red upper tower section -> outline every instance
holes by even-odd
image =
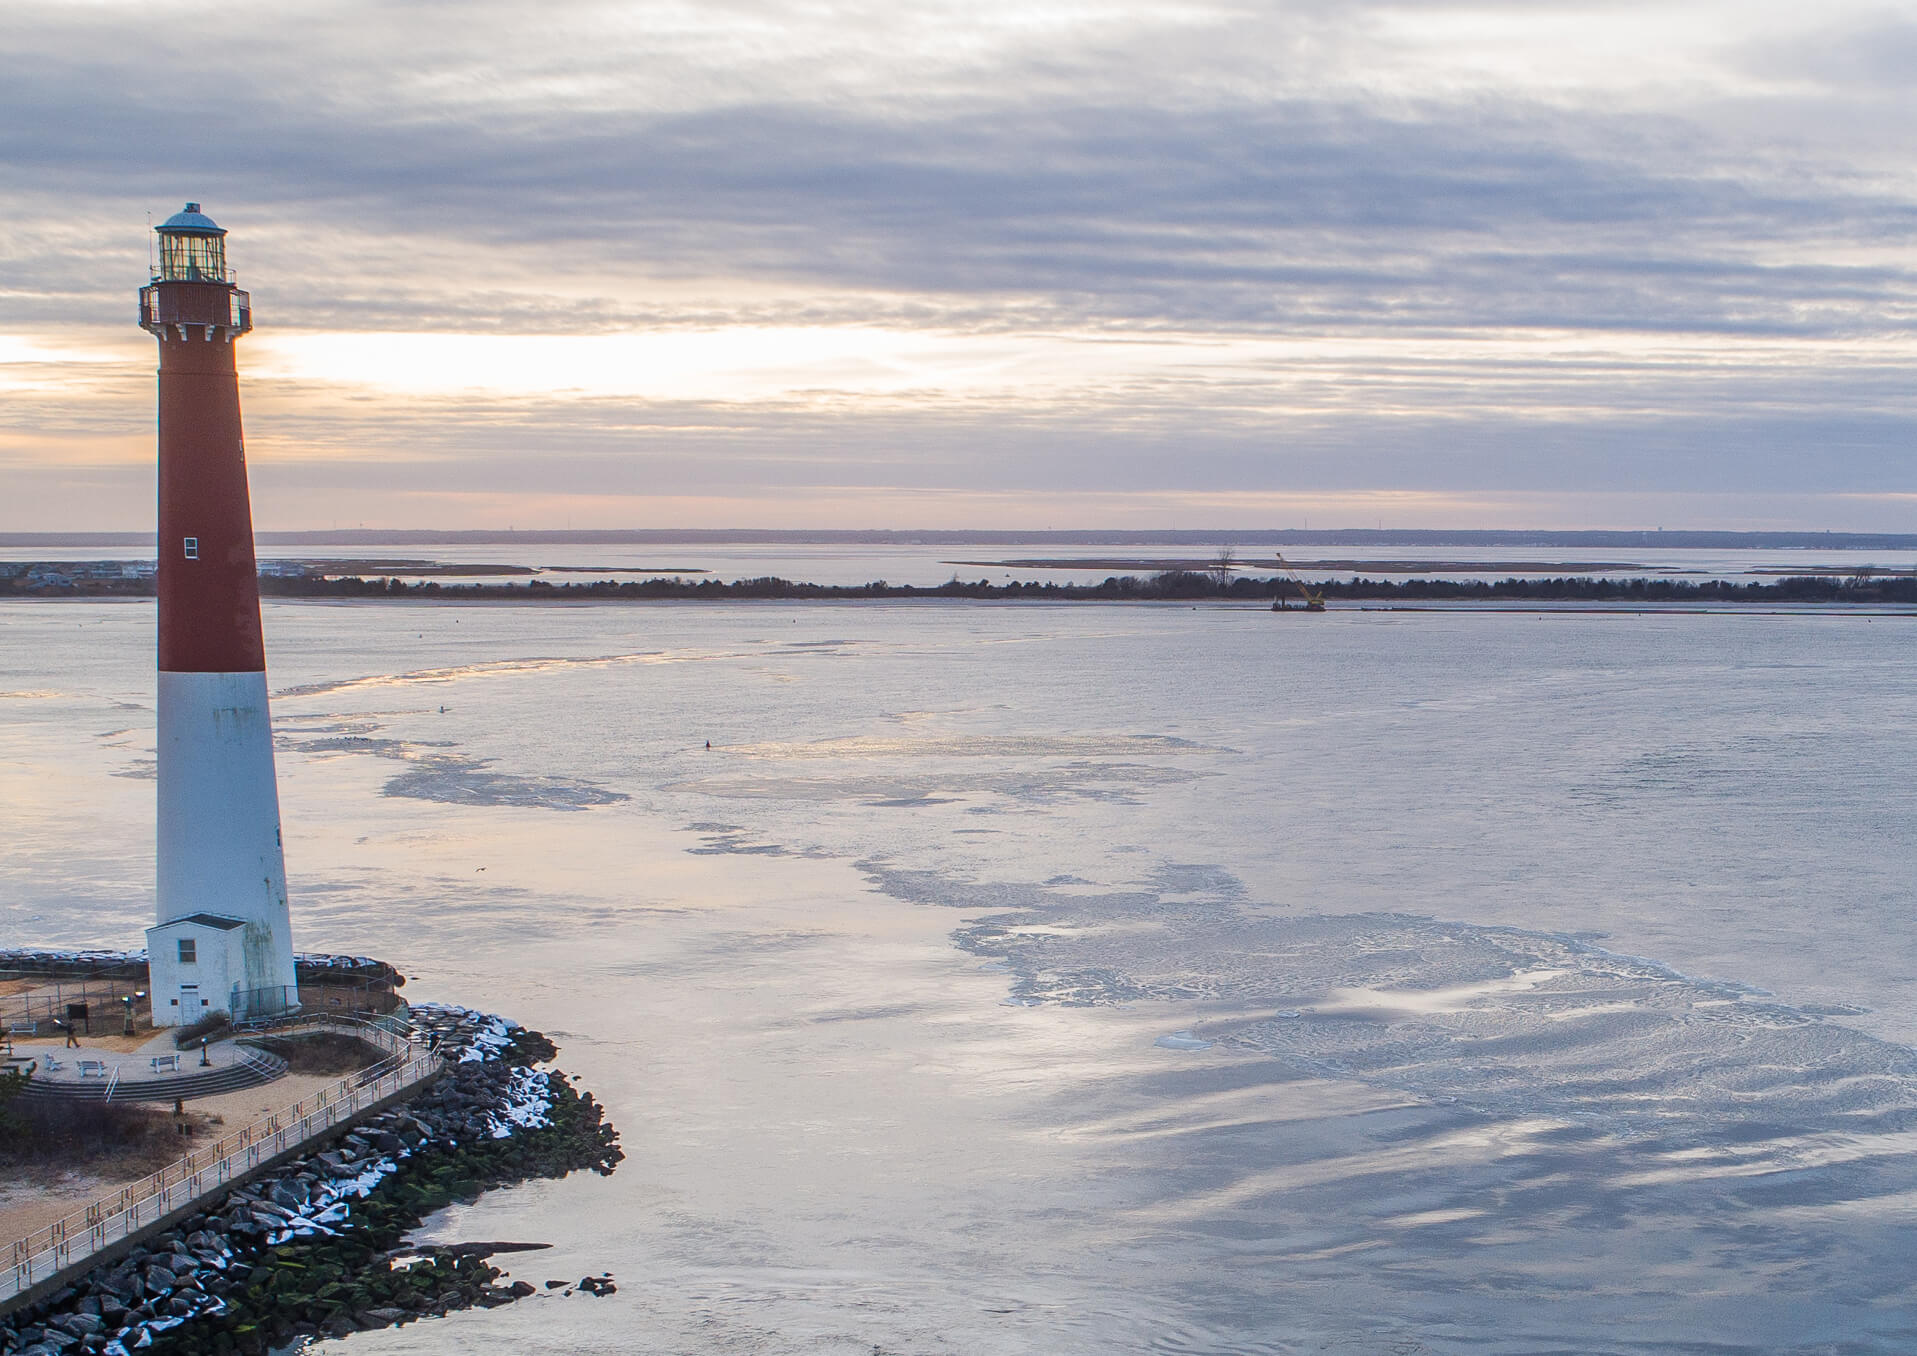
[[[157,228],[160,260],[150,284],[140,290],[140,325],[158,338],[158,525],[159,669],[164,672],[263,672],[265,666],[254,546],[237,381],[235,339],[251,330],[250,298],[233,285],[225,260],[225,232],[191,204]]]

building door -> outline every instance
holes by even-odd
[[[203,1012],[203,1005],[197,984],[181,984],[178,1002],[181,1025],[189,1025],[199,1020]]]

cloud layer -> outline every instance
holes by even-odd
[[[1708,518],[1714,491],[1798,497],[1813,526],[1900,526],[1911,475],[1916,197],[1905,160],[1912,99],[1899,75],[1917,30],[1871,9],[1827,10],[1814,27],[1785,7],[1401,3],[1112,7],[600,4],[342,3],[257,13],[186,3],[159,25],[129,3],[51,4],[0,22],[0,158],[14,187],[0,314],[1,469],[39,503],[0,527],[137,526],[152,357],[129,319],[149,212],[198,197],[222,223],[263,327],[249,351],[248,421],[265,520],[322,526],[354,488],[389,492],[417,525],[468,526],[475,506],[529,491],[618,505],[616,525],[643,525],[648,492],[744,512],[766,494],[917,508],[942,491],[1044,497],[1050,523],[1087,524],[1088,488],[1131,496],[1129,514],[1189,492],[1312,495],[1517,493],[1554,523],[1582,523],[1619,496],[1671,494]],[[91,519],[108,484],[115,522]]]

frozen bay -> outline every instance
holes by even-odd
[[[366,1351],[1055,1352],[1908,1351],[1917,1341],[1907,1260],[1917,1242],[1917,998],[1912,995],[1909,618],[1336,612],[1318,618],[1225,608],[930,604],[565,606],[273,603],[265,609],[298,945],[384,955],[414,977],[408,995],[485,1005],[548,1031],[621,1128],[629,1157],[616,1176],[504,1191],[440,1222],[443,1236],[553,1241],[527,1280],[613,1270],[618,1297],[530,1302],[349,1340]],[[0,932],[7,940],[136,945],[151,910],[151,604],[0,604],[0,778],[11,823],[0,875]]]

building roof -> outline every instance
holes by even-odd
[[[243,920],[207,913],[199,913],[170,920],[149,931],[156,931],[164,928],[188,923],[211,928],[222,931],[229,931],[242,928],[246,925]]]
[[[199,203],[187,202],[183,210],[169,218],[156,229],[161,232],[172,234],[205,235],[225,236],[226,231],[201,212]]]

